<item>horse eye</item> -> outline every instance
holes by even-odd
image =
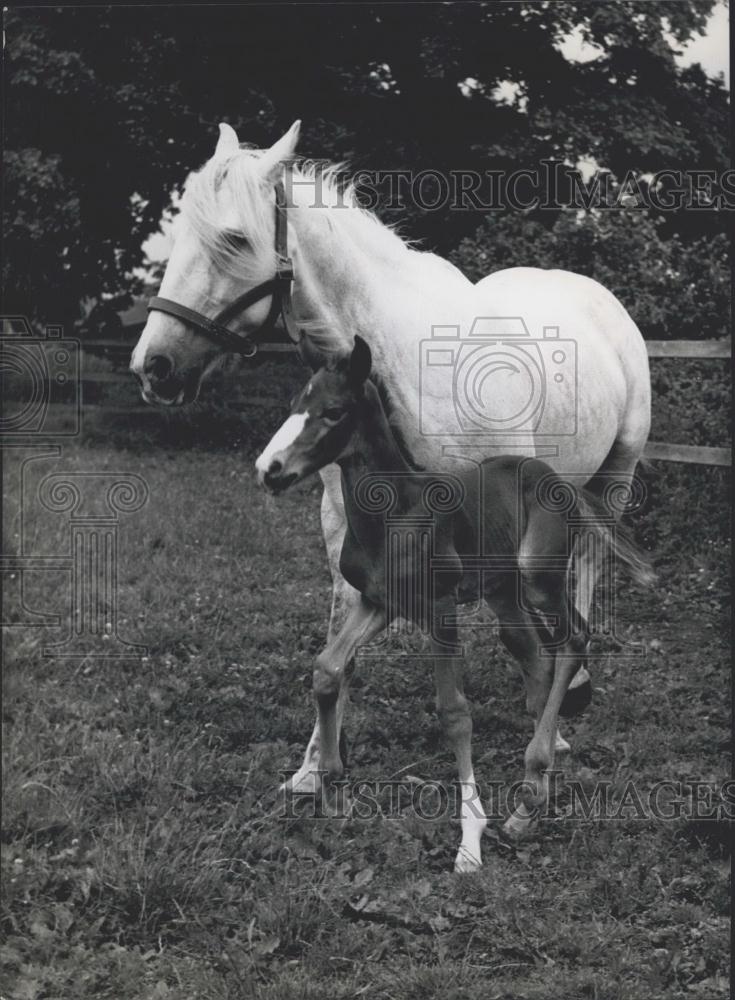
[[[236,230],[226,230],[224,236],[228,244],[237,251],[245,249],[249,246],[249,239],[243,234]]]
[[[342,417],[344,412],[341,408],[332,407],[331,408],[327,408],[322,412],[322,416],[328,420],[333,421],[338,421]]]

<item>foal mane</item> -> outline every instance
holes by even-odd
[[[409,469],[414,472],[421,472],[426,471],[424,466],[419,465],[413,457],[398,422],[395,418],[395,409],[387,383],[374,369],[369,376],[369,380],[374,386],[376,390],[395,444],[403,460]]]

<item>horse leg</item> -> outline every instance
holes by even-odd
[[[346,525],[341,491],[340,472],[338,466],[330,466],[320,471],[324,484],[321,508],[321,522],[333,587],[330,617],[327,639],[328,643],[337,636],[350,612],[359,604],[361,595],[345,581],[339,569],[339,563]],[[300,767],[281,787],[280,791],[306,795],[317,795],[320,790],[320,730],[317,718]],[[344,714],[348,700],[348,684],[354,663],[349,663],[342,674],[335,708],[337,729],[340,734]]]
[[[534,673],[531,709],[536,712],[537,722],[534,734],[525,752],[525,770],[522,800],[504,825],[505,832],[516,839],[529,832],[548,799],[548,771],[553,767],[556,745],[558,715],[570,682],[579,667],[587,645],[587,623],[579,614],[568,592],[566,569],[542,567],[543,559],[550,557],[561,560],[566,554],[566,523],[564,517],[544,511],[535,510],[531,513],[519,556],[524,596],[528,604],[557,619],[552,636],[557,651],[555,656],[545,654],[538,658],[538,668]]]
[[[642,453],[648,430],[636,425],[630,429],[624,428],[620,439],[615,442],[599,470],[587,483],[585,489],[599,497],[603,497],[606,490],[614,486],[616,492],[630,490],[636,467]],[[586,622],[590,621],[592,603],[595,589],[602,568],[602,559],[598,541],[585,534],[581,539],[573,555],[576,584],[574,598],[577,611]],[[570,682],[569,690],[563,701],[560,714],[564,716],[573,716],[586,708],[591,698],[591,681],[585,660]],[[611,506],[610,513],[619,518],[623,512],[619,503],[616,508]]]
[[[464,693],[462,657],[441,654],[444,644],[457,645],[456,627],[443,625],[440,620],[433,631],[438,640],[433,641],[437,712],[446,738],[454,751],[457,765],[461,797],[461,822],[462,836],[454,867],[457,872],[472,871],[481,865],[481,837],[487,821],[481,802],[473,770],[471,752],[472,722],[469,705]],[[445,614],[455,607],[442,604],[441,609],[438,605],[435,614]]]

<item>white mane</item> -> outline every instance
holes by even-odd
[[[275,249],[273,243],[273,198],[258,168],[258,161],[264,151],[245,147],[224,158],[212,158],[196,173],[189,178],[181,204],[182,212],[196,235],[219,266],[242,276],[248,260],[268,261],[269,268],[275,266]],[[304,160],[291,167],[294,207],[321,213],[329,212],[329,225],[357,244],[389,259],[407,252],[409,247],[397,233],[360,205],[353,185],[345,180],[346,165]],[[227,238],[226,230],[238,232],[248,240],[249,250],[239,248]],[[227,225],[223,227],[223,208],[227,205]]]
[[[274,273],[277,265],[273,231],[274,203],[273,189],[264,181],[259,161],[264,151],[242,146],[227,156],[214,157],[188,179],[181,203],[181,212],[193,233],[218,269],[235,277],[253,281],[263,280],[263,273]],[[396,268],[414,253],[409,244],[370,211],[361,207],[353,184],[348,181],[345,165],[303,160],[288,167],[291,177],[286,179],[289,220],[297,225],[300,217],[304,234],[302,249],[308,253],[307,235],[314,222],[334,241],[336,248],[341,245],[359,247],[370,258]],[[316,349],[329,352],[346,349],[347,341],[345,331],[335,327],[333,319],[316,303],[317,316],[299,322]],[[238,245],[233,236],[246,237],[247,243]]]
[[[187,182],[181,204],[182,214],[217,266],[238,275],[247,277],[247,265],[256,261],[268,263],[270,269],[275,269],[276,262],[272,234],[273,203],[266,195],[262,178],[257,168],[257,161],[262,151],[240,150],[227,158],[212,158],[197,172],[191,175]],[[225,235],[227,231],[237,232],[248,240],[248,249],[239,247]],[[227,214],[226,229],[223,225],[223,208],[226,204]]]

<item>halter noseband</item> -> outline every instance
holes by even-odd
[[[237,353],[249,358],[257,354],[258,344],[252,339],[256,333],[267,332],[273,329],[280,315],[287,333],[294,343],[299,344],[300,335],[294,322],[291,298],[291,286],[294,279],[293,263],[288,254],[287,206],[283,181],[279,180],[275,185],[275,247],[277,259],[276,273],[273,278],[261,283],[237,298],[211,319],[193,309],[161,296],[153,296],[148,303],[148,311],[156,310],[177,318],[190,325],[220,345],[226,352]],[[269,295],[273,297],[267,317],[257,330],[246,336],[242,336],[230,330],[225,324],[245,309]]]

